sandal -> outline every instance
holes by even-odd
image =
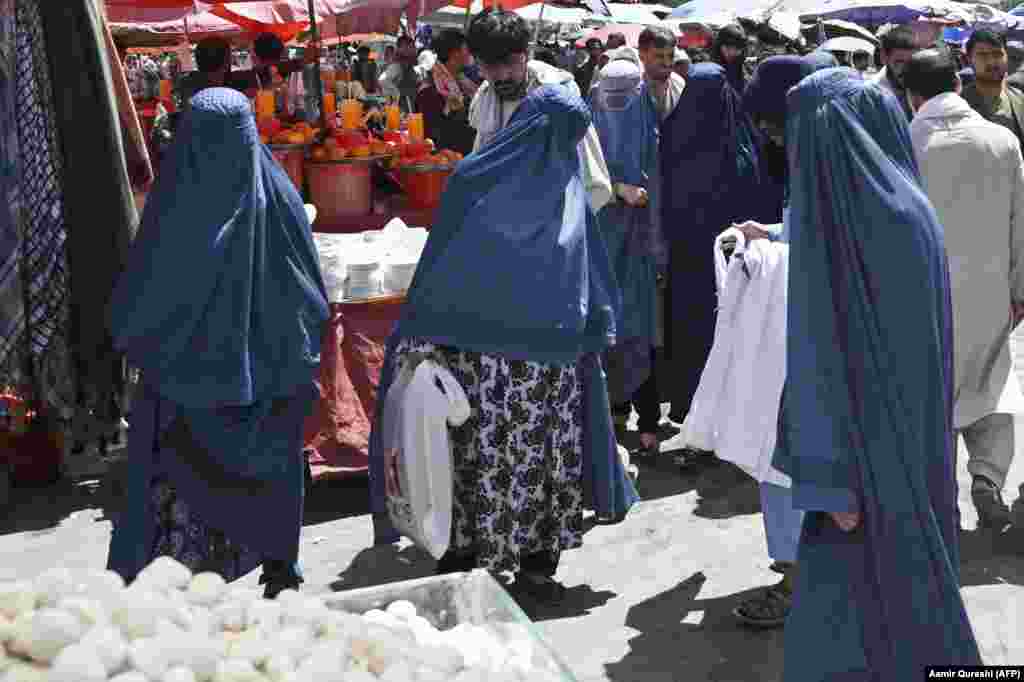
[[[537,600],[550,604],[558,604],[564,600],[568,591],[562,584],[556,581],[552,577],[536,573],[523,571],[517,574],[513,585],[516,590],[524,592]]]
[[[759,595],[744,602],[733,610],[733,615],[742,623],[752,627],[768,629],[783,627],[792,605],[792,593],[779,584],[764,588]]]

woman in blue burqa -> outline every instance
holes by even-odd
[[[733,222],[750,219],[766,222],[777,222],[777,189],[762,178],[755,130],[742,109],[740,97],[729,83],[722,66],[704,62],[691,67],[684,92],[674,112],[663,122],[660,164],[664,190],[661,201],[663,230],[669,246],[668,319],[666,323],[666,344],[672,369],[671,419],[682,424],[689,409],[713,342],[717,304],[713,251],[715,238]]]
[[[775,466],[792,477],[794,506],[806,512],[799,550],[794,606],[786,626],[784,682],[839,680],[894,682],[920,678],[926,665],[979,665],[981,659],[960,593],[956,490],[952,460],[952,366],[950,289],[942,229],[921,186],[907,125],[898,101],[849,69],[833,68],[809,76],[789,93],[786,141],[790,165],[787,379]]]
[[[607,395],[599,363],[589,361],[613,343],[619,298],[603,244],[588,206],[577,147],[591,122],[589,111],[578,95],[562,85],[548,85],[529,93],[508,123],[484,148],[460,163],[448,184],[396,330],[389,342],[381,382],[379,404],[397,372],[418,358],[430,357],[449,369],[463,387],[473,412],[464,425],[452,429],[454,480],[451,546],[437,567],[440,573],[480,568],[515,574],[517,587],[542,600],[558,600],[565,590],[554,578],[561,553],[582,544],[587,439],[594,433],[612,433],[606,396],[603,403],[604,424],[590,424],[589,394]],[[378,543],[390,540],[384,508],[383,461],[380,433],[376,428],[371,438],[371,490]]]
[[[772,199],[778,202],[776,216],[783,222],[768,226],[752,221],[746,221],[738,226],[749,239],[766,238],[784,242],[788,239],[786,202],[788,177],[785,144],[785,127],[787,118],[786,97],[789,90],[815,71],[837,66],[835,58],[827,52],[815,52],[805,56],[788,55],[771,57],[760,63],[745,91],[743,101],[744,108],[761,133],[760,140],[761,157],[764,162],[766,179],[778,188]],[[804,513],[793,507],[791,489],[764,480],[760,485],[760,496],[768,553],[773,562],[770,568],[783,576],[781,581],[758,592],[735,609],[734,614],[743,623],[757,627],[782,627],[791,607],[798,547]]]
[[[654,369],[654,360],[657,331],[657,271],[667,267],[667,250],[661,230],[660,198],[661,188],[658,164],[659,118],[644,78],[644,69],[636,50],[625,48],[612,54],[612,60],[601,71],[601,79],[590,93],[590,105],[612,181],[619,190],[617,199],[604,207],[600,214],[600,226],[622,295],[621,317],[618,321],[616,345],[604,354],[609,396],[617,425],[621,430],[634,405],[638,410],[641,453],[656,452],[661,409]]]
[[[110,305],[111,331],[117,345],[141,371],[141,394],[133,408],[126,505],[114,524],[108,566],[129,581],[156,556],[169,555],[196,571],[214,571],[231,581],[261,564],[268,597],[302,582],[297,565],[304,492],[301,427],[315,400],[314,383],[319,365],[321,331],[329,311],[309,222],[300,196],[259,138],[249,100],[233,90],[214,87],[195,96],[147,203],[135,243]]]

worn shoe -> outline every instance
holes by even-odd
[[[1005,528],[1011,521],[1010,509],[1004,502],[1000,488],[993,482],[983,476],[975,476],[972,483],[971,492],[972,500],[979,516],[979,527],[1001,529]]]
[[[1015,529],[1024,530],[1024,483],[1020,487],[1020,493],[1018,497],[1014,502],[1011,509],[1011,522]]]
[[[783,627],[792,606],[792,592],[782,583],[764,588],[758,595],[744,602],[733,610],[733,615],[743,624],[754,628],[767,629]]]

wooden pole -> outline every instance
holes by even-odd
[[[320,56],[319,35],[317,25],[315,5],[315,0],[308,0],[308,8],[311,32],[311,43],[315,46],[316,54],[316,58],[314,64],[314,85],[317,99],[320,125],[321,130],[325,131],[327,127],[324,113],[323,94],[323,88],[321,72]]]
[[[535,28],[533,44],[531,55],[535,56],[538,48],[539,38],[541,28],[543,20],[543,16],[546,6],[546,1],[543,1],[539,13],[537,22]]]

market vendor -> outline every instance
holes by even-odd
[[[282,78],[287,78],[294,73],[301,73],[306,64],[315,63],[319,58],[319,50],[314,47],[306,48],[304,57],[299,59],[284,60],[285,47],[281,39],[271,33],[263,33],[256,38],[253,45],[253,68],[249,70],[231,72],[228,82],[230,86],[253,97],[256,90],[272,88],[274,84],[274,70]]]
[[[195,58],[197,70],[186,75],[182,80],[181,90],[182,100],[187,108],[190,99],[201,90],[211,87],[223,87],[231,72],[231,49],[228,42],[220,38],[207,38],[200,41],[195,48]]]
[[[432,44],[438,58],[416,98],[416,107],[423,114],[426,133],[440,149],[450,149],[465,155],[472,153],[476,132],[468,123],[469,97],[463,87],[464,79],[460,77],[462,71],[472,60],[465,34],[457,29],[448,29],[441,32]]]

